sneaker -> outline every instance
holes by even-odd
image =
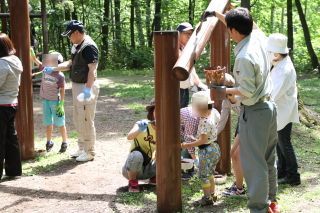
[[[183,172],[181,177],[183,181],[184,179],[185,181],[191,179],[193,175],[192,174],[187,172]]]
[[[280,213],[280,208],[277,202],[272,202],[269,204],[268,213]]]
[[[149,185],[156,185],[156,176],[155,176],[151,178],[149,180]]]
[[[207,196],[203,196],[200,200],[195,201],[193,204],[193,206],[197,207],[201,206],[200,207],[211,205],[213,205],[214,202],[213,201],[212,196],[208,197]]]
[[[46,146],[46,151],[49,152],[51,151],[54,145],[55,144],[51,141],[47,141]]]
[[[237,188],[237,186],[233,186],[235,187],[230,187],[230,189],[223,192],[223,195],[228,196],[238,196],[245,195],[246,191],[245,193],[245,189],[244,187],[241,189]]]
[[[88,153],[84,152],[83,153],[75,159],[77,160],[75,161],[81,162],[85,162],[94,160],[94,156]]]
[[[132,193],[139,193],[140,191],[139,185],[138,184],[138,180],[129,180],[129,182],[128,191]]]
[[[82,150],[78,150],[69,156],[71,156],[71,158],[76,158],[80,156],[80,155],[84,153],[84,151]]]
[[[62,142],[61,147],[59,151],[60,153],[64,153],[67,149],[68,145],[67,142]]]

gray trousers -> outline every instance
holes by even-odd
[[[276,116],[277,116],[275,104],[271,102],[261,102],[251,106],[242,106],[241,109],[239,125],[240,147],[240,157],[244,175],[248,188],[248,196],[249,198],[248,207],[252,213],[266,213],[268,208],[268,200],[274,201],[276,199],[277,187],[276,149],[277,141],[277,129]]]
[[[149,179],[156,176],[156,162],[152,160],[151,160],[149,164],[144,167],[143,164],[143,155],[138,151],[134,151],[130,153],[122,169],[122,173],[125,178],[129,179],[128,176],[128,171],[137,172],[137,180],[142,180]]]
[[[78,144],[79,150],[83,150],[87,153],[95,155],[94,145],[96,138],[96,131],[94,122],[96,109],[96,106],[99,93],[99,86],[96,81],[92,87],[92,92],[95,96],[95,98],[89,101],[81,102],[77,101],[77,96],[84,90],[85,84],[76,83],[72,82],[73,105],[73,116],[74,124],[78,133]]]

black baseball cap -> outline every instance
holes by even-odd
[[[67,25],[65,32],[64,32],[60,35],[64,36],[68,36],[72,33],[77,30],[80,32],[83,32],[84,31],[84,27],[83,23],[77,20],[71,20]]]

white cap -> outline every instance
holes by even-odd
[[[267,51],[275,53],[285,54],[289,53],[289,49],[287,46],[287,40],[288,40],[287,36],[284,35],[279,33],[273,33],[275,34],[271,34],[268,38],[267,45]]]
[[[56,55],[59,57],[57,58],[59,63],[62,63],[64,60],[62,54],[58,52],[54,51],[48,53],[55,55]]]
[[[193,107],[194,106],[208,106],[208,104],[212,104],[215,103],[211,100],[210,95],[210,93],[208,91],[211,91],[209,90],[207,91],[201,91],[198,92],[193,94],[192,97],[191,102]]]
[[[184,23],[180,23],[177,28],[177,31],[181,32],[185,32],[191,30],[193,30],[193,28],[191,24],[187,22],[182,22]]]

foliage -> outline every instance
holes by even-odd
[[[151,32],[154,25],[155,11],[154,12],[155,2],[150,0],[135,0],[133,1],[126,0],[116,1],[120,3],[120,22],[118,27],[115,19],[116,5],[114,0],[93,0],[88,1],[78,0],[48,0],[47,3],[50,49],[56,49],[63,53],[65,57],[70,53],[70,43],[65,39],[61,38],[60,34],[64,29],[63,23],[68,20],[76,18],[84,22],[87,28],[87,32],[94,38],[100,48],[102,48],[103,42],[102,38],[106,36],[108,43],[108,49],[100,49],[106,53],[101,60],[106,65],[108,69],[116,67],[121,68],[144,68],[153,66],[153,48],[149,45],[149,41],[152,37]],[[202,13],[208,5],[208,0],[191,1],[187,0],[161,0],[161,30],[174,30],[179,23],[187,21],[193,22],[194,26],[199,20]],[[273,32],[287,33],[286,14],[286,2],[279,0],[257,0],[251,2],[251,8],[254,19],[267,35]],[[293,3],[294,46],[293,50],[296,67],[299,72],[305,72],[311,70],[310,62],[299,18],[294,4]],[[320,9],[320,0],[301,0],[303,7],[310,30],[312,43],[316,53],[320,58],[320,42],[319,38],[320,30],[317,25],[320,23],[320,16],[318,16]],[[39,19],[33,19],[32,23],[37,33],[37,39],[41,45],[41,25]],[[33,7],[36,14],[40,8],[40,1],[34,0],[30,0],[30,3]],[[108,2],[109,8],[109,17],[103,17],[104,11],[104,1]],[[109,28],[108,35],[102,35],[102,26],[107,24]],[[191,2],[195,3],[193,11],[188,11],[193,8],[188,6]],[[132,24],[134,32],[130,32],[130,21],[135,21]],[[132,1],[134,3],[135,10],[130,10]],[[190,12],[194,14],[194,18],[189,19]],[[134,12],[134,19],[130,20],[132,11]],[[116,38],[118,31],[116,30],[120,30],[120,38]],[[232,0],[236,5],[240,5],[238,1]],[[41,46],[37,49],[41,52]],[[132,45],[132,38],[134,42]]]

